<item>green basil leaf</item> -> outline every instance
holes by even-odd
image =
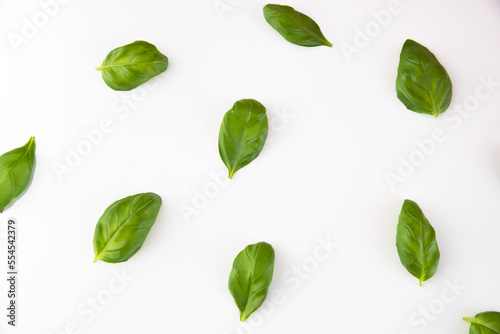
[[[157,217],[162,201],[158,195],[153,193],[145,193],[132,196],[116,201],[107,208],[99,220],[96,227],[94,235],[94,249],[95,257],[94,262],[100,260],[110,263],[117,263],[126,261],[132,257],[142,246],[147,236]]]
[[[266,21],[288,41],[294,44],[307,47],[324,46],[332,47],[332,45],[324,36],[316,22],[306,15],[299,12],[290,6],[286,6],[273,4],[267,4],[263,10]]]
[[[231,273],[230,274],[228,287],[240,312],[240,321],[244,321],[254,312],[259,308],[266,299],[273,276],[275,256],[274,250],[271,245],[264,242],[260,242],[248,246],[241,252],[237,256],[234,261]]]
[[[10,151],[0,156],[0,213],[3,213],[6,208],[11,206],[16,200],[22,196],[27,189],[32,179],[35,166],[35,155],[36,147],[35,138],[31,137],[27,143],[23,146]]]
[[[168,66],[168,58],[164,55],[153,45],[144,41],[135,41],[135,42],[115,49],[110,52],[104,60],[101,66],[96,68],[96,70],[101,70],[103,79],[108,86],[113,89],[119,91],[127,91],[135,88],[165,71]]]
[[[418,204],[410,200],[405,200],[399,219],[396,242],[398,253],[402,264],[412,275],[419,279],[420,285],[434,275],[437,269],[439,263],[440,257],[435,231],[423,213]]]
[[[218,146],[220,155],[229,172],[229,179],[240,169],[252,162],[259,155],[263,148],[268,134],[268,120],[265,107],[257,101],[252,99],[244,99],[236,102],[232,108],[225,115],[220,129]]]
[[[469,334],[500,334],[500,313],[491,311],[489,312],[485,312],[477,314],[474,318],[463,318],[464,321],[471,323]]]
[[[439,62],[433,53],[423,46],[412,40],[408,39],[405,43],[401,52],[396,83],[397,98],[410,110],[419,113],[434,115],[435,117],[447,110],[451,102],[452,96],[452,82],[445,68]]]

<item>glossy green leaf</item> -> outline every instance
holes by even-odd
[[[94,262],[100,260],[110,263],[117,263],[126,261],[132,257],[142,246],[147,236],[157,217],[162,201],[160,197],[153,193],[142,193],[119,200],[109,206],[99,220],[96,227],[94,235],[94,249],[95,257]]]
[[[274,4],[268,4],[263,8],[265,20],[288,41],[294,44],[307,47],[324,46],[332,47],[332,45],[325,37],[321,31],[317,23],[308,16],[297,11],[293,8],[289,6],[278,5]]]
[[[500,313],[491,311],[489,312],[485,312],[477,314],[474,318],[463,318],[464,321],[471,323],[469,334],[500,334]]]
[[[32,179],[35,166],[35,155],[36,147],[35,138],[31,137],[29,141],[23,146],[10,151],[0,156],[0,213],[3,213],[5,209],[11,206],[16,200],[22,196],[27,189]]]
[[[237,256],[234,261],[228,284],[230,292],[233,297],[240,312],[240,321],[244,321],[254,312],[259,308],[266,299],[273,276],[275,256],[274,250],[271,245],[264,242],[260,242],[248,246],[241,252]]]
[[[265,107],[257,101],[252,99],[244,99],[236,102],[231,110],[225,114],[219,133],[219,153],[224,163],[228,169],[230,179],[240,169],[252,162],[259,155],[263,148],[268,134],[268,120]]]
[[[418,204],[410,200],[405,200],[399,219],[396,242],[398,253],[402,264],[412,275],[419,279],[420,285],[434,275],[437,269],[439,263],[440,257],[435,231],[423,213]]]
[[[107,56],[100,67],[97,67],[96,70],[101,70],[103,79],[108,86],[113,89],[119,91],[127,91],[135,88],[165,71],[168,66],[168,58],[164,55],[153,45],[144,41],[134,41],[136,42],[112,50]]]
[[[447,110],[451,102],[452,96],[452,82],[445,68],[439,62],[433,53],[423,46],[412,40],[408,39],[405,43],[401,52],[396,85],[397,97],[408,109],[418,113],[430,114],[436,117]]]

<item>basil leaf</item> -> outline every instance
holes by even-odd
[[[255,311],[260,307],[267,297],[269,287],[273,277],[275,254],[272,246],[264,242],[260,242],[248,246],[241,252],[237,256],[234,261],[231,273],[230,274],[228,287],[240,312],[240,321],[244,321]]]
[[[268,4],[263,8],[265,20],[288,41],[294,44],[307,47],[324,46],[332,47],[332,45],[324,36],[316,22],[306,15],[297,11],[293,8],[289,6],[278,5],[274,4]]]
[[[36,147],[35,138],[31,137],[27,143],[23,146],[10,151],[0,156],[0,213],[3,213],[6,208],[11,206],[16,200],[22,196],[27,189],[32,179],[35,165],[35,155]]]
[[[439,263],[440,257],[435,231],[423,213],[418,204],[410,200],[405,200],[399,219],[396,242],[398,253],[402,264],[412,275],[419,279],[420,285],[434,275],[437,269]]]
[[[117,263],[126,261],[132,257],[142,246],[147,236],[157,217],[162,201],[160,197],[153,193],[145,193],[132,196],[116,201],[107,208],[99,220],[96,227],[94,235],[94,250],[95,256],[94,263],[98,260],[110,263]]]
[[[423,46],[412,40],[408,39],[405,43],[401,52],[396,83],[397,98],[410,110],[419,113],[434,115],[435,117],[447,110],[451,102],[452,96],[452,82],[445,68],[439,62],[433,53]]]
[[[229,176],[230,180],[236,172],[250,163],[259,155],[264,146],[268,132],[268,120],[265,107],[257,101],[252,99],[244,99],[236,102],[232,108],[225,115],[220,129],[218,146],[220,155],[229,172]]]
[[[485,312],[477,314],[474,318],[463,318],[464,321],[471,323],[469,334],[500,334],[500,312],[495,312],[489,311],[491,312]]]
[[[168,58],[164,55],[153,45],[144,41],[135,41],[135,42],[115,49],[110,52],[104,60],[101,66],[96,68],[96,70],[101,70],[103,79],[108,86],[113,89],[119,91],[127,91],[133,89],[146,82],[155,76],[160,74],[166,70],[168,66]]]

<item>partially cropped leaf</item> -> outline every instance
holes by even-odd
[[[403,46],[401,53],[396,84],[397,96],[402,103],[410,110],[415,112],[433,115],[436,117],[447,110],[451,102],[452,96],[452,82],[445,68],[439,62],[433,53],[423,46],[412,40],[408,39]]]
[[[294,44],[307,47],[324,46],[332,47],[332,45],[324,36],[316,22],[306,15],[297,11],[293,7],[274,4],[267,4],[263,10],[266,21],[288,41]]]
[[[405,200],[399,219],[396,242],[398,253],[402,264],[412,275],[419,279],[420,285],[434,275],[437,269],[439,263],[440,257],[435,231],[423,213],[418,204],[410,200]]]
[[[464,321],[471,323],[469,334],[500,334],[500,313],[498,312],[488,311],[490,312],[485,312],[477,314],[474,318],[463,318]]]
[[[11,206],[16,200],[22,196],[27,189],[32,179],[35,165],[35,155],[36,147],[35,138],[31,137],[29,141],[23,146],[10,151],[0,156],[0,213],[4,212],[6,208]]]
[[[101,70],[103,79],[108,86],[113,89],[119,91],[127,91],[135,88],[163,72],[168,68],[168,58],[164,55],[153,45],[144,41],[135,41],[135,42],[115,49],[110,52],[104,60],[101,66],[96,68],[96,70]]]
[[[228,287],[240,312],[240,321],[244,321],[254,312],[259,308],[266,299],[273,276],[275,256],[274,250],[271,245],[264,242],[260,242],[248,246],[238,254],[233,263],[233,267],[230,274]]]
[[[94,235],[94,249],[95,257],[94,262],[100,260],[110,263],[117,263],[126,261],[132,257],[142,246],[147,236],[157,217],[162,201],[158,195],[153,193],[143,193],[118,200],[109,206],[99,220],[96,227]]]
[[[220,129],[218,146],[220,155],[229,172],[229,178],[232,178],[235,172],[252,162],[260,153],[264,146],[268,132],[268,120],[265,107],[257,101],[252,99],[244,99],[236,102],[232,108],[225,115]]]

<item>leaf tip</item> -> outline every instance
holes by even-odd
[[[28,148],[32,146],[33,145],[34,145],[36,149],[36,144],[35,137],[33,136],[31,136],[27,144],[28,146]]]

